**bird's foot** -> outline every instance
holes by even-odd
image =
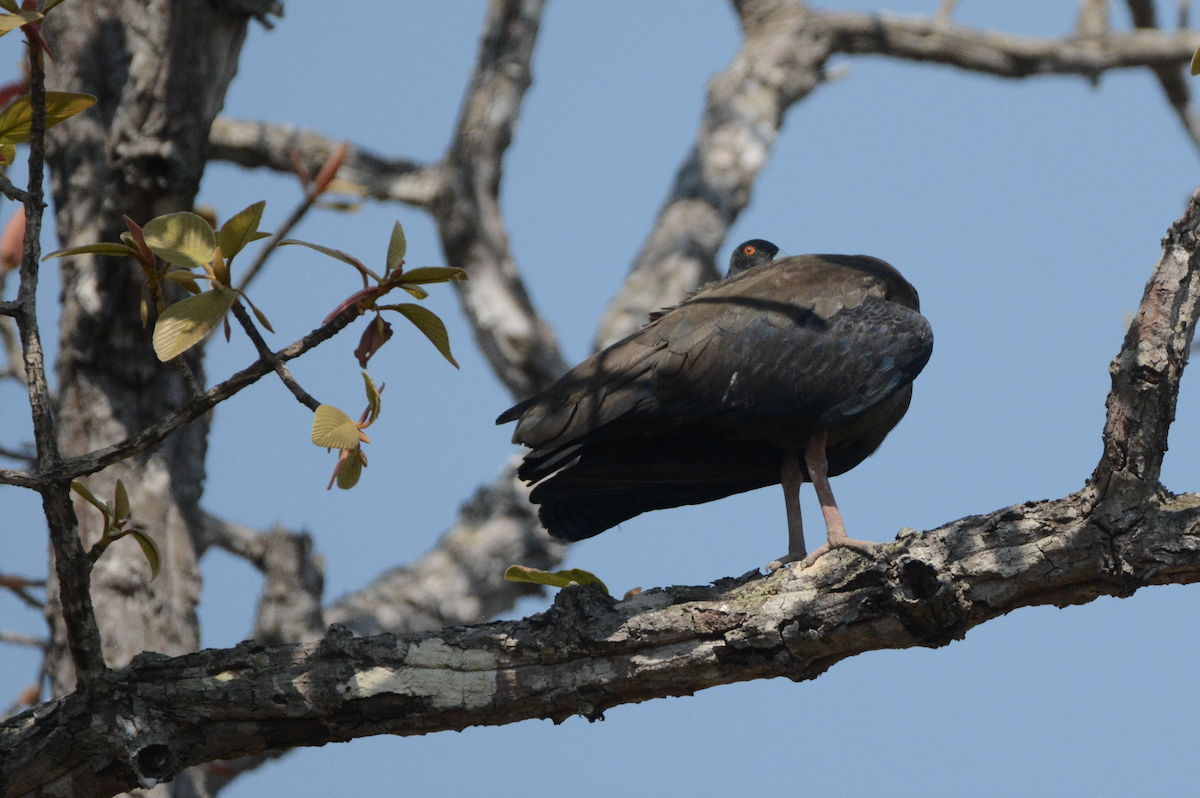
[[[843,548],[854,550],[865,556],[873,559],[877,543],[850,538],[844,534],[840,536],[831,536],[829,540],[804,558],[800,566],[799,570],[809,567],[824,555],[836,549]]]
[[[798,552],[791,552],[787,555],[771,562],[766,567],[766,573],[772,573],[780,569],[784,566],[789,563],[805,560],[806,554],[803,550]]]

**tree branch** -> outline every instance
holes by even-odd
[[[941,646],[961,637],[972,627],[1023,606],[1084,604],[1100,595],[1127,596],[1143,585],[1200,581],[1200,495],[1192,494],[1143,505],[1136,525],[1105,531],[1086,517],[1087,497],[1079,494],[1058,501],[1026,503],[983,516],[974,516],[922,535],[906,530],[872,562],[850,553],[834,554],[812,569],[723,580],[712,586],[656,589],[619,603],[592,588],[567,588],[548,612],[518,621],[400,636],[357,638],[336,626],[320,643],[273,647],[251,644],[170,658],[149,653],[104,678],[103,689],[71,695],[0,725],[2,795],[104,796],[167,779],[187,765],[298,745],[317,745],[380,733],[417,734],[545,717],[559,721],[576,714],[598,719],[608,707],[664,696],[679,696],[724,683],[782,676],[798,681],[815,678],[840,660],[871,649]]]

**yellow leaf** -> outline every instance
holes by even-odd
[[[211,227],[201,216],[188,212],[180,212],[157,217],[143,226],[143,236],[150,249],[169,263],[188,269],[199,268],[204,269],[216,253],[216,239]]]
[[[235,291],[215,283],[211,290],[184,299],[171,305],[158,317],[152,338],[155,351],[160,360],[166,362],[203,340],[225,317],[237,296]]]
[[[26,94],[13,101],[0,114],[0,144],[20,144],[30,139],[32,115],[30,97]],[[96,102],[96,98],[88,94],[67,92],[46,92],[46,130],[70,117],[90,107]]]
[[[437,315],[423,307],[410,303],[391,306],[411,321],[433,344],[438,350],[455,368],[459,368],[450,351],[448,335],[444,324]]]
[[[608,594],[608,589],[600,579],[593,574],[583,569],[570,569],[550,572],[525,566],[513,565],[508,568],[505,574],[506,581],[532,583],[562,588],[574,582],[581,585],[588,584],[597,584]]]
[[[355,422],[341,410],[333,406],[322,404],[315,410],[312,431],[312,443],[325,448],[334,448],[346,450],[353,450],[358,448],[361,441],[361,431]]]

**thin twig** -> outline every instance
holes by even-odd
[[[32,200],[31,194],[18,188],[10,182],[6,175],[0,172],[0,192],[13,201],[27,206]]]
[[[276,250],[279,244],[312,207],[318,197],[307,194],[260,250],[236,286],[238,290],[244,291],[262,269],[268,259]]]
[[[1192,102],[1190,87],[1182,65],[1177,63],[1151,66],[1169,103],[1175,111],[1189,136],[1196,147],[1200,150],[1200,116]],[[1126,0],[1134,26],[1141,30],[1157,30],[1158,26],[1155,7],[1152,0]],[[1181,7],[1181,11],[1186,11],[1186,7]]]
[[[23,577],[0,574],[0,587],[6,588],[15,594],[27,605],[34,609],[40,610],[44,609],[44,603],[28,592],[28,588],[44,588],[46,584],[44,580],[30,580]]]
[[[20,333],[37,456],[38,484],[51,541],[68,646],[79,684],[87,686],[106,671],[98,626],[90,595],[90,568],[80,540],[68,479],[49,479],[46,475],[60,470],[62,461],[58,446],[51,393],[46,378],[44,356],[38,326],[36,296],[39,276],[40,238],[45,204],[43,186],[45,148],[46,94],[41,48],[37,37],[27,35],[31,117],[28,189],[23,198],[26,222],[15,319]]]
[[[253,343],[261,358],[269,362],[286,387],[292,392],[299,402],[315,412],[321,404],[300,387],[285,365],[275,355],[270,349],[254,324],[245,308],[239,299],[234,302],[232,311]]]

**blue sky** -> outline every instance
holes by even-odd
[[[921,530],[1025,500],[1059,497],[1081,487],[1099,457],[1109,365],[1159,252],[1159,241],[1200,179],[1199,160],[1149,73],[1112,73],[1096,88],[1077,78],[1000,79],[861,57],[838,61],[848,72],[792,110],[748,207],[726,242],[766,237],[790,252],[859,252],[890,260],[917,287],[937,340],[907,417],[873,458],[832,482],[852,536],[885,541],[906,525]],[[1167,586],[1069,609],[1031,608],[988,623],[944,649],[870,653],[840,664],[812,683],[759,682],[610,710],[604,723],[539,721],[417,738],[383,737],[295,752],[233,785],[227,795],[523,795],[568,789],[578,795],[807,791],[834,795],[1171,793],[1197,782],[1200,702],[1192,689],[1200,592]],[[534,79],[505,169],[502,200],[516,261],[572,362],[586,356],[601,311],[619,287],[694,136],[709,76],[728,63],[740,40],[734,15],[724,2],[549,2],[534,63]],[[449,288],[437,287],[427,304],[445,317],[461,372],[450,367],[415,331],[402,329],[372,362],[371,375],[390,384],[362,484],[352,493],[323,491],[333,459],[307,441],[311,417],[279,384],[264,381],[220,408],[215,416],[205,506],[241,523],[308,528],[326,558],[328,598],[356,589],[385,568],[418,557],[452,521],[456,508],[516,450],[493,420],[511,402],[476,352]],[[435,160],[448,143],[474,54],[484,2],[394,3],[355,3],[354,13],[294,1],[274,31],[252,30],[225,110],[233,116],[291,122],[395,156]],[[568,564],[596,571],[613,590],[707,582],[762,566],[787,548],[783,501],[776,487],[701,506],[649,514],[574,547]],[[293,249],[279,253],[250,292],[286,342],[308,331],[356,284],[352,270],[315,253]],[[381,262],[394,220],[406,226],[410,266],[441,264],[434,228],[424,213],[375,204],[356,214],[314,213],[295,235]],[[204,644],[226,647],[247,634],[259,583],[252,568],[217,551],[205,558]],[[214,164],[200,195],[224,216],[265,197],[267,225],[279,222],[299,197],[291,180]],[[963,23],[1039,36],[1069,31],[1075,3],[963,1],[956,16]],[[296,376],[320,399],[356,413],[363,400],[349,334],[299,362]],[[1196,376],[1187,374],[1162,476],[1168,489],[1194,491],[1200,456]],[[5,572],[44,573],[44,533],[33,498],[1,488],[7,518]],[[32,681],[37,659],[22,649],[0,647],[0,695]],[[218,380],[252,359],[249,343],[209,346],[209,377]],[[39,619],[0,595],[0,627],[39,632]],[[27,426],[20,391],[0,385],[4,416]],[[815,498],[802,491],[812,546],[822,533]],[[938,2],[892,2],[886,9],[930,14]],[[57,287],[49,280],[41,298],[51,314]],[[863,0],[821,7],[879,8]],[[530,600],[517,613],[537,612],[546,603]]]

